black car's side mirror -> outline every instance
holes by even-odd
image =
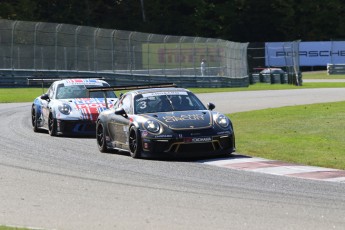
[[[214,104],[210,102],[210,103],[207,104],[208,111],[209,110],[211,110],[211,112],[214,108],[215,110],[215,104]]]
[[[40,98],[43,100],[47,100],[48,102],[49,98],[48,94],[43,94],[43,96],[42,94]]]
[[[125,108],[117,108],[116,110],[115,108],[115,113],[116,115],[120,115],[124,117],[127,117],[127,115],[124,109]]]

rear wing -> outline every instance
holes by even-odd
[[[173,83],[168,83],[164,84],[158,84],[140,85],[136,85],[118,86],[98,87],[87,87],[88,93],[88,97],[90,97],[90,93],[93,92],[97,92],[102,91],[105,100],[106,108],[108,108],[108,104],[106,98],[107,98],[106,93],[108,91],[112,91],[131,90],[139,89],[158,88],[166,88],[177,87],[177,85]]]
[[[50,84],[56,81],[67,79],[91,79],[102,80],[105,78],[96,78],[90,77],[72,76],[70,77],[53,78],[45,77],[28,77],[27,80],[27,85],[36,84],[41,84],[43,93],[44,93],[44,85],[48,84],[48,83]]]

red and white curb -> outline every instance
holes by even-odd
[[[247,171],[263,173],[275,175],[286,176],[308,179],[318,180],[325,181],[340,182],[345,183],[345,170],[341,170],[311,166],[307,166],[290,163],[274,160],[266,160],[268,159],[250,157],[238,155],[234,155],[233,157],[224,159],[208,160],[204,161],[200,161],[201,163],[220,167]]]

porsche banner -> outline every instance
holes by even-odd
[[[288,60],[297,55],[299,55],[299,62],[300,66],[327,66],[328,63],[335,64],[345,64],[345,41],[323,41],[321,42],[300,42],[299,47],[297,53],[291,49],[286,48],[285,42],[274,42],[265,44],[265,62],[266,66],[288,66],[287,60]]]

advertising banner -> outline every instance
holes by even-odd
[[[266,66],[289,66],[289,60],[296,55],[299,55],[299,60],[300,66],[327,66],[327,64],[345,64],[345,41],[326,41],[322,42],[300,42],[299,45],[298,54],[288,47],[285,42],[274,42],[265,44],[265,62]]]
[[[203,43],[155,43],[151,44],[142,44],[142,58],[143,68],[181,68],[200,67],[200,64],[203,58],[207,61],[208,66],[219,66],[221,61],[224,56],[224,47],[219,47],[216,43],[212,45]]]

